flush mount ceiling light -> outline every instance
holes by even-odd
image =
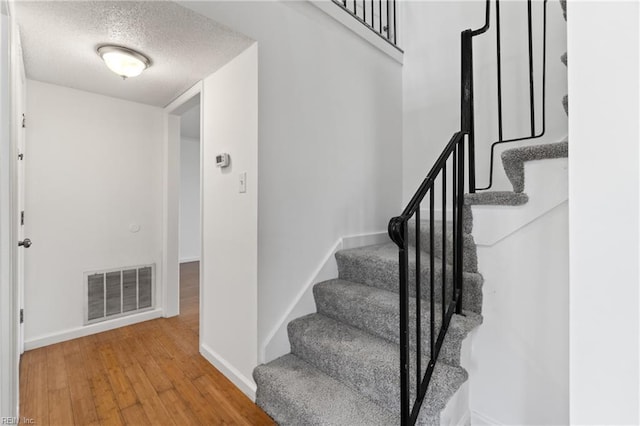
[[[134,77],[139,75],[147,68],[151,65],[150,59],[141,53],[125,47],[113,45],[103,45],[97,48],[98,55],[102,58],[108,68],[123,78]]]

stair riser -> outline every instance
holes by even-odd
[[[315,425],[384,426],[399,424],[399,416],[394,416],[365,398],[348,389],[342,384],[328,377],[293,355],[286,355],[267,365],[258,366],[253,374],[257,386],[256,403],[282,426]]]
[[[463,270],[469,272],[478,272],[477,255],[477,250],[472,234],[463,233],[463,244],[464,248],[463,255]],[[427,253],[431,252],[430,230],[428,224],[423,223],[421,226],[420,239],[420,247],[423,252]],[[443,237],[441,226],[434,228],[434,243],[433,252],[440,260],[442,257]],[[446,259],[448,264],[453,264],[453,254],[452,231],[448,230],[446,239],[444,243],[446,250]],[[410,247],[415,247],[415,224],[410,222],[408,226],[408,234]]]
[[[344,255],[340,251],[336,255],[340,279],[368,285],[397,293],[399,284],[399,269],[397,260],[375,259],[350,255]],[[482,297],[482,278],[479,274],[464,272],[463,277],[463,309],[478,313],[481,313]],[[421,299],[428,301],[430,293],[430,272],[428,260],[422,258],[420,279],[421,283]],[[436,303],[441,303],[442,287],[442,267],[440,262],[435,264],[434,273],[435,286],[434,291]],[[408,278],[410,295],[415,296],[415,278],[416,274],[415,259],[410,255]],[[452,283],[452,271],[449,265],[446,272],[447,290],[447,300],[450,300]]]
[[[314,288],[314,295],[318,312],[320,313],[394,343],[399,344],[399,313],[398,304],[383,306],[379,304],[367,303],[366,299],[358,299],[336,291],[332,288],[316,284]],[[459,322],[459,317],[454,316],[452,320],[439,355],[439,361],[450,365],[458,366],[460,362],[460,350],[462,342],[468,333]],[[426,312],[423,305],[421,318],[422,328],[422,351],[425,356],[430,356],[430,313]],[[412,299],[410,305],[410,316],[409,323],[413,325],[416,318],[415,299]],[[441,315],[439,311],[436,315],[435,327],[436,339],[441,323]],[[410,343],[412,351],[416,349],[416,336],[415,331],[410,334]]]
[[[313,340],[308,338],[310,333],[305,329],[300,327],[295,321],[289,324],[288,330],[292,353],[306,361],[330,376],[348,385],[373,401],[394,413],[399,412],[399,383],[398,368],[385,368],[389,364],[383,364],[378,368],[377,364],[363,365],[370,362],[365,355],[361,358],[362,363],[358,363],[356,359],[346,359],[337,352],[331,352],[315,344]]]

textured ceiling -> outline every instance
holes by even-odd
[[[30,1],[18,0],[16,4],[16,15],[20,28],[27,76],[32,79],[157,106],[165,106],[195,83],[218,69],[249,46],[253,40],[188,9],[168,1]],[[140,76],[124,80],[106,68],[96,51],[96,46],[107,43],[118,44],[135,49],[150,57],[153,65]]]

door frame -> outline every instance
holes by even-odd
[[[0,28],[0,416],[5,417],[17,417],[19,412],[19,337],[17,271],[17,212],[16,208],[17,194],[16,182],[17,178],[17,152],[15,136],[16,124],[13,119],[14,113],[11,100],[14,89],[11,58],[12,38],[12,22],[9,7],[3,1]]]
[[[162,295],[163,317],[177,316],[180,312],[180,276],[179,243],[180,162],[180,115],[195,105],[195,99],[199,99],[200,109],[200,207],[200,229],[202,230],[203,221],[202,214],[202,158],[203,122],[202,118],[203,104],[203,83],[201,80],[164,108],[164,125],[165,133],[163,149],[164,162],[163,173],[163,253],[162,278]],[[200,320],[202,317],[202,280],[200,279],[199,287],[200,295]],[[199,262],[199,276],[203,277],[203,261]],[[200,248],[202,254],[202,238]]]

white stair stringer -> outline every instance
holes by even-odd
[[[558,158],[539,161],[530,161],[525,163],[525,173],[527,177],[525,191],[529,198],[528,202],[519,206],[472,205],[473,216],[473,235],[477,246],[491,246],[510,235],[564,202],[568,199],[568,181],[567,176],[568,158]]]

